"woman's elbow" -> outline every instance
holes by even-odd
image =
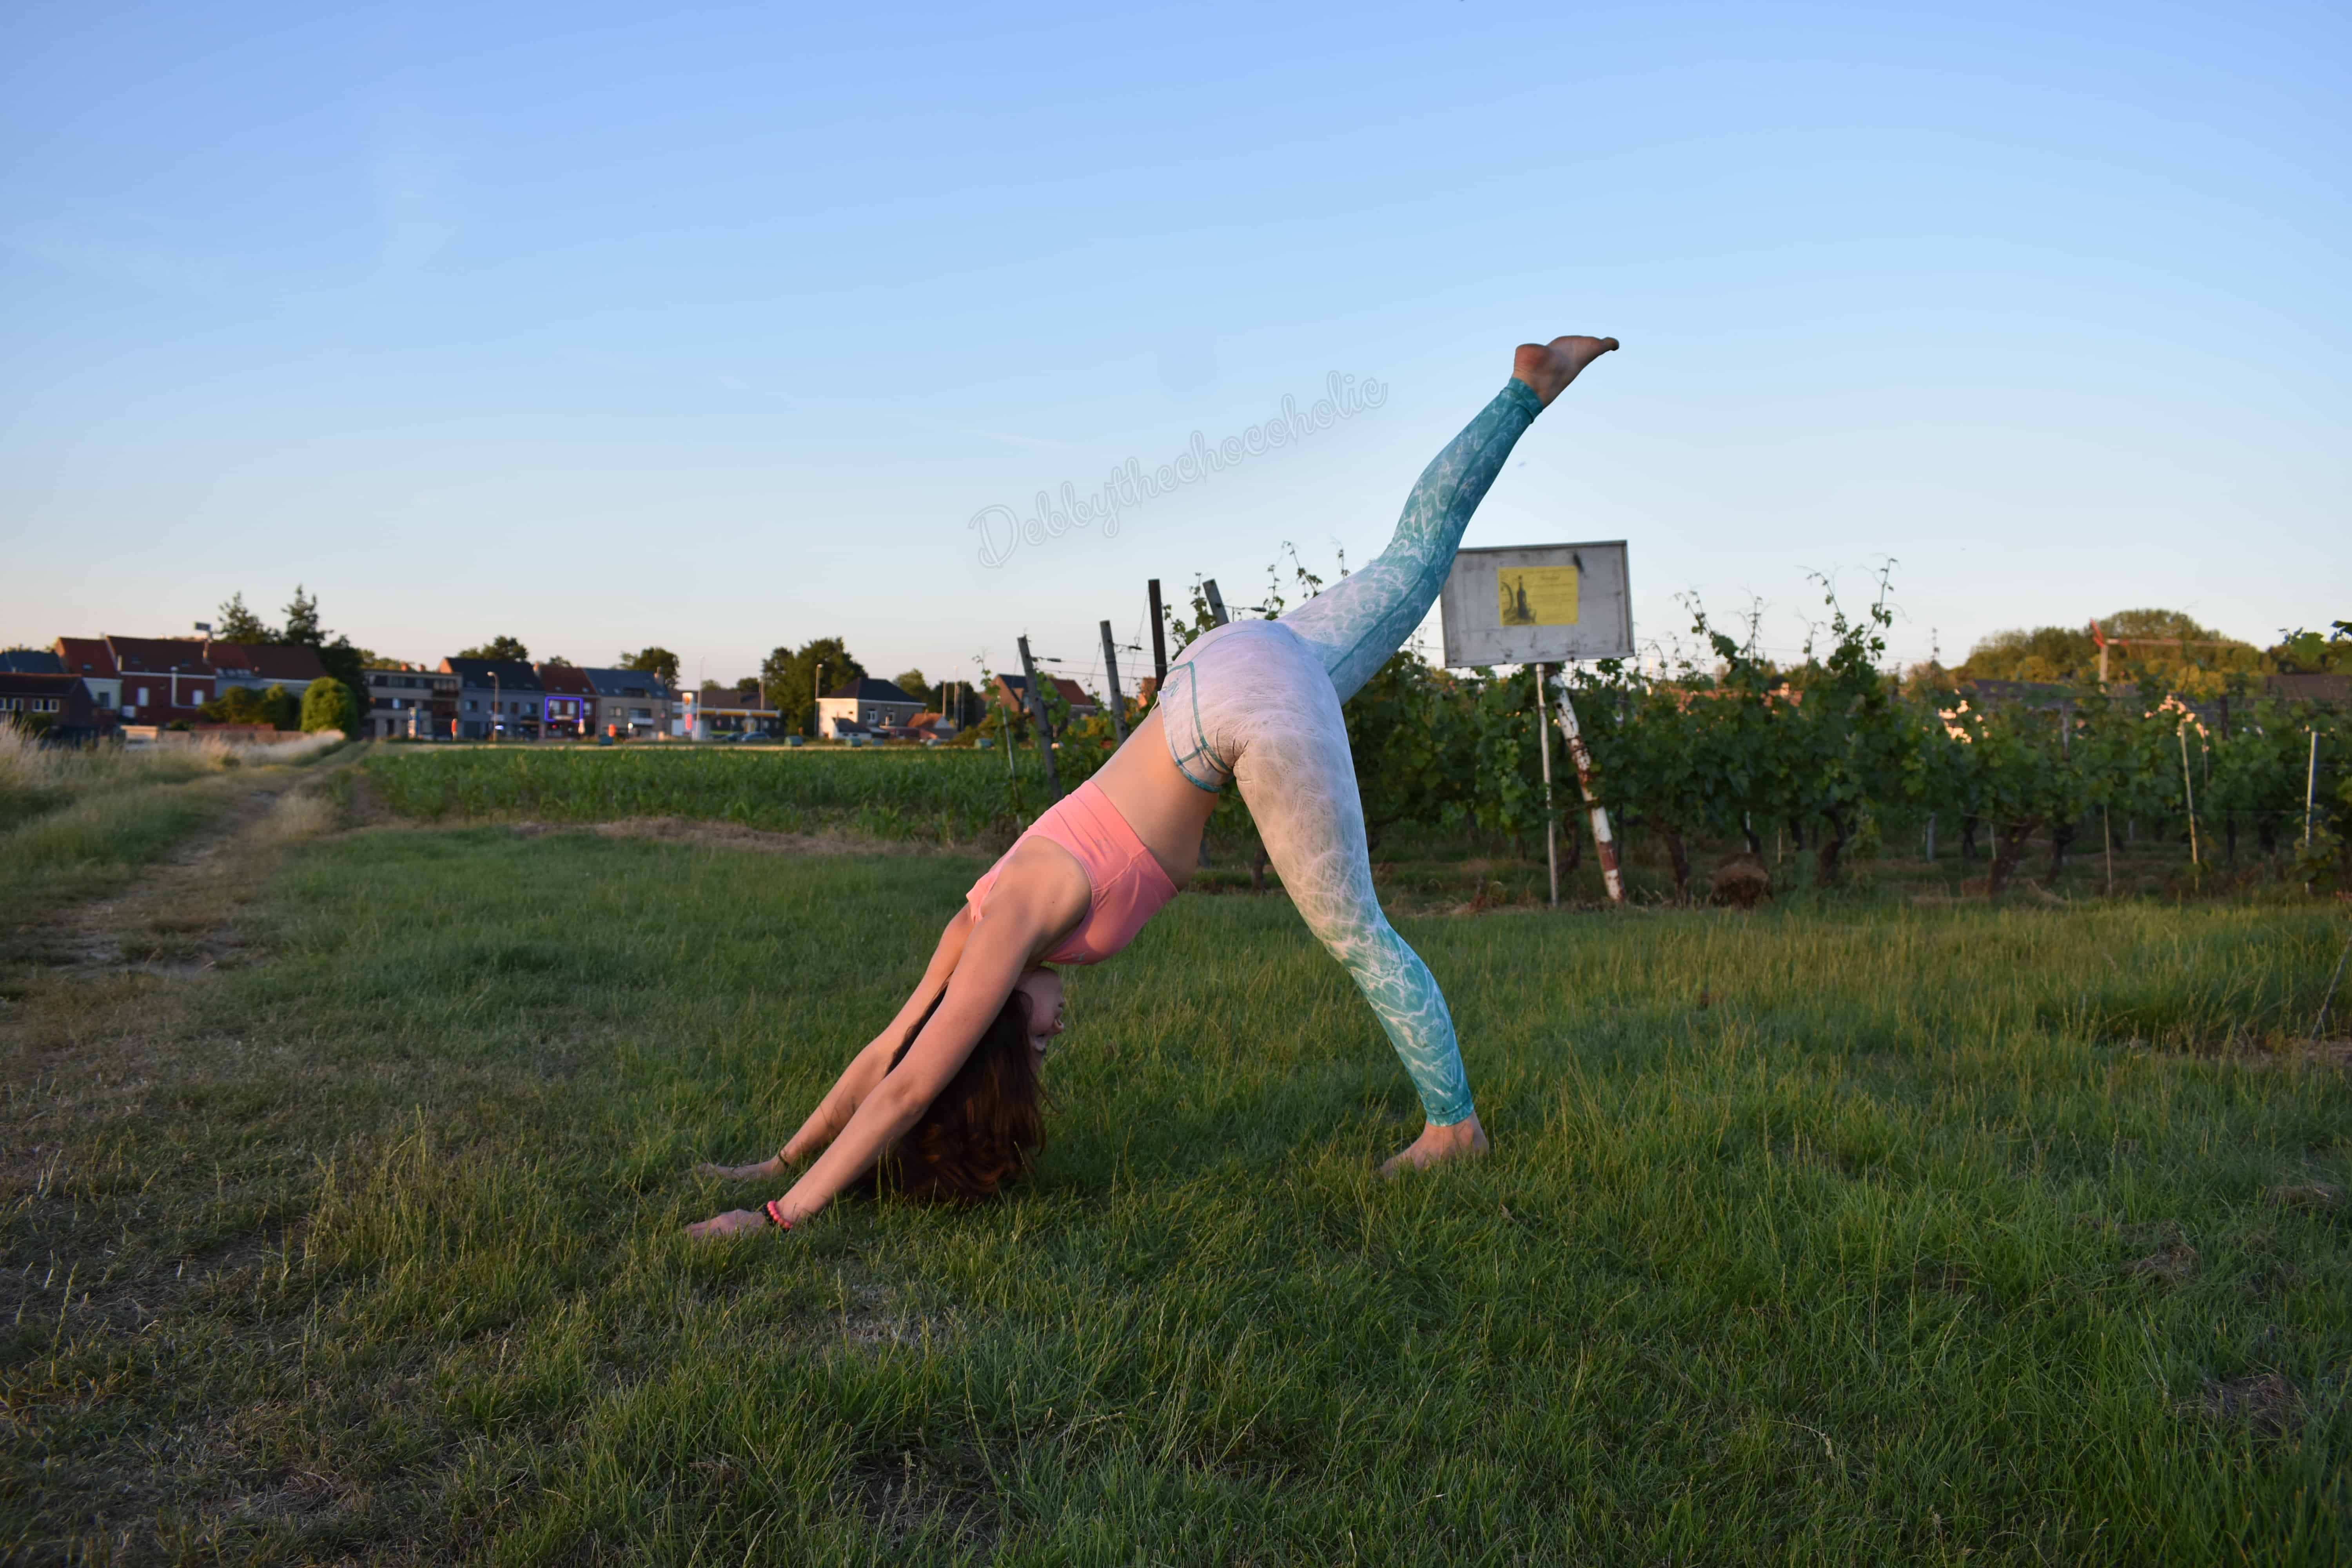
[[[933,1097],[913,1084],[904,1071],[894,1071],[882,1079],[868,1097],[866,1104],[881,1125],[887,1137],[894,1139],[908,1131],[920,1117]]]

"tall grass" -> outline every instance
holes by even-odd
[[[47,1054],[38,1089],[0,1095],[11,1140],[50,1152],[20,1170],[1,1274],[26,1293],[1,1380],[26,1543],[275,1563],[399,1552],[509,1563],[2343,1563],[2352,1541],[2352,1238],[2338,1197],[2352,1169],[2352,1087],[2297,1049],[2344,934],[2329,911],[2242,907],[1798,909],[1403,920],[1448,991],[1496,1154],[1483,1164],[1384,1184],[1370,1172],[1419,1122],[1409,1085],[1361,1001],[1279,898],[1180,898],[1127,954],[1073,983],[1074,1026],[1047,1062],[1050,1147],[1006,1203],[966,1214],[851,1201],[791,1235],[693,1246],[683,1222],[770,1192],[698,1182],[692,1162],[772,1150],[908,984],[976,862],[950,856],[740,859],[707,847],[467,829],[329,839],[293,865],[270,910],[275,959],[192,993],[177,1032],[152,1043],[62,991],[25,1006],[60,1042],[138,1038],[135,1088],[97,1057]]]
[[[13,728],[0,727],[0,902],[28,906],[91,894],[120,879],[128,870],[155,859],[220,808],[242,770],[303,764],[342,743],[341,734],[323,732],[257,747],[206,741],[184,747],[43,747]]]

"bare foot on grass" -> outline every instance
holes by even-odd
[[[1542,405],[1549,405],[1585,367],[1602,354],[1621,347],[1616,338],[1566,335],[1553,339],[1549,344],[1521,344],[1515,353],[1514,375],[1535,391]]]
[[[1486,1155],[1491,1145],[1475,1115],[1444,1128],[1426,1123],[1422,1134],[1412,1144],[1382,1164],[1381,1170],[1383,1176],[1393,1177],[1408,1170],[1424,1170],[1442,1163]]]

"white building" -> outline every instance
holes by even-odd
[[[820,738],[841,739],[883,728],[904,728],[925,710],[926,704],[887,681],[866,678],[846,685],[817,700],[817,728]]]

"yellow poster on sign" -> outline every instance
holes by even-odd
[[[1575,566],[1553,567],[1502,568],[1497,571],[1498,613],[1501,624],[1507,626],[1574,625],[1578,624],[1580,573]]]

